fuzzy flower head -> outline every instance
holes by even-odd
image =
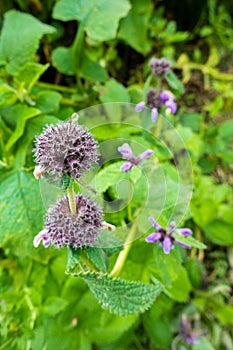
[[[157,119],[159,114],[159,112],[163,107],[170,113],[175,114],[177,110],[177,106],[175,100],[175,96],[169,90],[165,90],[157,91],[156,89],[152,88],[147,93],[147,104],[143,101],[140,102],[136,105],[135,110],[137,112],[141,112],[145,107],[149,107],[151,110],[151,119],[154,123]]]
[[[42,134],[36,137],[34,153],[35,153],[35,161],[39,164],[34,175],[38,177],[45,173],[49,175],[56,181],[61,179],[63,175],[67,175],[76,179],[80,178],[84,172],[90,170],[92,164],[98,160],[98,153],[97,144],[92,135],[85,129],[79,125],[72,122],[59,122],[56,126],[52,125],[47,126],[43,131]]]
[[[188,321],[186,316],[184,315],[183,314],[181,322],[180,331],[179,330],[180,335],[186,344],[192,344],[197,342],[198,340],[197,334],[194,332],[193,331],[191,325]]]
[[[75,195],[76,214],[72,214],[69,205],[68,198],[66,197],[59,199],[54,205],[50,207],[46,215],[45,224],[44,228],[34,239],[34,246],[37,247],[41,241],[46,248],[51,244],[58,248],[64,246],[76,248],[80,247],[91,246],[95,243],[100,229],[102,226],[102,216],[103,214],[101,209],[96,202],[91,199],[80,194]]]
[[[174,221],[170,223],[168,229],[163,228],[155,221],[153,217],[149,217],[149,219],[156,231],[151,234],[147,237],[146,236],[146,241],[150,243],[154,243],[159,242],[162,247],[165,254],[169,254],[170,250],[174,248],[174,242],[186,249],[191,249],[191,246],[185,244],[181,242],[176,238],[173,236],[176,232],[182,236],[188,236],[192,234],[191,230],[187,228],[176,228],[176,225]]]
[[[170,67],[170,61],[169,61],[164,58],[160,58],[160,59],[154,57],[150,60],[149,64],[151,71],[152,74],[157,75],[164,75],[169,71]]]
[[[122,146],[118,147],[118,151],[122,154],[122,158],[128,160],[128,161],[124,163],[121,167],[121,170],[125,172],[128,172],[134,165],[136,166],[144,159],[148,158],[155,153],[153,151],[149,149],[142,153],[138,156],[135,156],[132,151],[131,147],[126,143],[125,142]]]

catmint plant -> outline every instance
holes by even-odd
[[[164,82],[164,78],[170,69],[170,62],[164,58],[158,59],[154,57],[149,62],[150,71],[151,73],[149,77],[149,81],[155,81],[156,87],[148,88],[147,92],[145,90],[146,96],[145,100],[141,101],[136,105],[135,110],[137,112],[141,112],[145,107],[149,107],[151,110],[151,118],[152,122],[156,122],[159,115],[164,109],[166,113],[176,114],[177,109],[177,105],[175,101],[176,99],[175,95],[170,91],[162,87]]]

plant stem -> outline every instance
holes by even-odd
[[[74,195],[73,187],[72,186],[67,188],[67,193],[69,204],[70,210],[72,214],[75,214],[76,212],[76,206],[75,202]]]
[[[117,277],[120,273],[124,265],[126,259],[131,248],[135,236],[137,224],[136,220],[133,224],[124,244],[124,249],[120,252],[118,257],[113,268],[113,269],[110,274],[113,277]]]
[[[77,93],[77,89],[76,88],[72,88],[64,86],[58,85],[53,84],[44,82],[38,82],[37,81],[36,86],[47,89],[51,90],[55,90],[63,92],[72,93],[70,94],[74,93]]]
[[[98,271],[98,270],[94,264],[90,261],[86,255],[87,254],[83,251],[81,254],[81,258],[82,260],[91,271]]]

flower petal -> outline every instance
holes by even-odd
[[[163,248],[165,254],[169,254],[171,249],[173,248],[173,244],[171,239],[169,238],[171,237],[165,237],[165,238],[161,244]]]
[[[134,157],[131,147],[128,145],[130,144],[124,143],[122,146],[118,147],[118,151],[122,154],[122,158],[125,159],[129,159],[130,161],[133,157],[134,159]]]
[[[127,172],[132,168],[133,164],[130,162],[125,162],[120,168],[123,172]]]
[[[180,246],[186,249],[191,249],[192,247],[181,242],[176,239],[175,238],[175,242]]]
[[[165,106],[169,109],[172,114],[175,114],[177,110],[177,106],[175,102],[173,100],[169,100],[165,102]]]
[[[155,227],[157,229],[161,229],[161,226],[155,221],[153,217],[149,217],[148,220],[152,223],[153,227]]]
[[[179,234],[185,236],[193,235],[191,234],[193,233],[191,229],[187,228],[182,228],[174,230]]]
[[[140,112],[144,109],[145,105],[145,103],[146,102],[142,101],[140,102],[135,106],[135,110],[136,112]]]
[[[156,122],[156,121],[158,117],[158,109],[156,108],[152,108],[151,114],[151,118],[152,122]]]
[[[141,160],[146,159],[148,158],[154,154],[154,151],[149,149],[139,155],[137,158],[137,160],[143,161]]]
[[[161,234],[158,232],[153,232],[153,233],[148,236],[147,236],[145,240],[148,242],[152,243],[156,243],[161,237]]]

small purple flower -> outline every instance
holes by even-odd
[[[180,335],[186,343],[187,344],[192,344],[197,342],[198,340],[197,334],[196,333],[192,331],[191,325],[187,320],[187,318],[184,314],[182,317],[180,331],[179,330]]]
[[[140,102],[135,106],[135,110],[136,112],[140,112],[144,109],[145,105],[145,103],[146,102],[142,101]]]
[[[155,221],[153,217],[149,217],[149,221],[153,224],[151,225],[157,230],[145,238],[147,242],[152,243],[160,242],[160,244],[163,248],[165,254],[169,254],[170,250],[174,248],[174,242],[177,242],[176,243],[184,248],[189,249],[192,247],[181,242],[176,238],[174,237],[174,233],[178,233],[182,236],[188,236],[192,234],[192,232],[190,229],[186,228],[177,229],[174,221],[172,221],[169,225],[168,229],[164,229]]]
[[[165,75],[168,71],[170,68],[170,61],[169,61],[164,58],[160,58],[160,59],[154,57],[150,60],[149,64],[152,74],[157,75]]]
[[[152,108],[151,114],[151,118],[152,122],[155,122],[157,120],[158,116],[158,109],[156,108]]]
[[[165,103],[165,105],[169,111],[173,114],[175,114],[177,110],[177,106],[175,102],[173,101],[175,100],[167,100]]]
[[[138,156],[137,157],[135,156],[134,155],[130,146],[126,143],[125,142],[122,146],[118,147],[118,151],[122,154],[122,158],[128,160],[121,166],[121,170],[125,172],[128,172],[134,165],[137,166],[143,159],[147,159],[148,158],[155,153],[153,151],[149,149],[145,151]]]

